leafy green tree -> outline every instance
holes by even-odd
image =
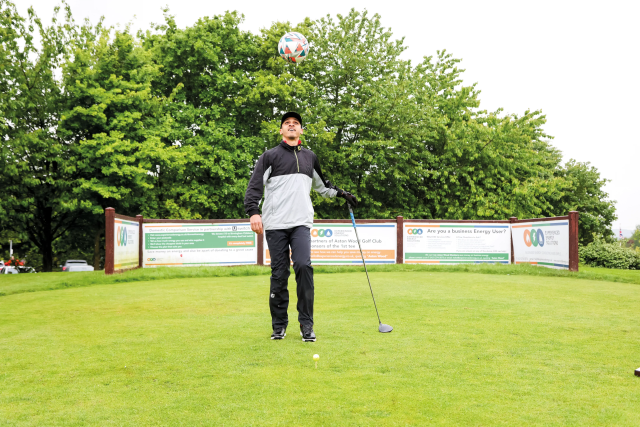
[[[86,244],[89,248],[100,242],[105,207],[113,206],[122,213],[135,214],[158,199],[155,183],[160,169],[170,166],[178,170],[182,162],[181,154],[166,144],[171,118],[162,112],[168,99],[152,95],[150,83],[158,73],[158,67],[150,61],[150,55],[126,32],[114,32],[101,26],[76,25],[67,5],[62,23],[55,15],[51,26],[45,27],[30,8],[28,21],[19,16],[13,4],[3,0],[0,4],[0,16],[3,35],[0,81],[0,116],[3,141],[0,162],[0,183],[4,196],[0,202],[0,215],[9,218],[2,223],[7,229],[25,235],[41,253],[43,271],[52,271],[55,243],[65,235],[67,241],[73,241],[73,235],[84,236],[88,230],[94,230]],[[39,49],[34,45],[34,33],[36,29],[41,40]],[[77,249],[86,252],[86,247]]]
[[[564,215],[568,212],[574,210],[580,212],[579,237],[580,244],[586,245],[592,242],[595,234],[601,236],[609,242],[613,241],[614,234],[611,230],[612,223],[617,219],[615,212],[615,201],[610,200],[608,195],[603,188],[609,180],[601,178],[600,172],[588,162],[584,163],[578,162],[572,159],[563,168],[557,168],[556,176],[564,180],[561,197],[551,202],[554,208],[543,211],[544,216]]]
[[[594,167],[572,161],[563,166],[560,154],[543,130],[546,118],[539,110],[510,115],[482,110],[476,85],[464,85],[460,61],[444,51],[415,64],[400,57],[406,46],[381,24],[379,16],[351,10],[347,15],[304,21],[294,26],[279,21],[256,36],[239,28],[243,18],[235,12],[204,19],[181,30],[167,11],[165,22],[135,36],[98,25],[76,25],[65,3],[63,20],[45,27],[31,9],[27,20],[19,16],[11,2],[0,0],[0,130],[1,134],[0,183],[7,197],[0,200],[0,228],[23,237],[42,254],[42,267],[50,272],[57,253],[91,256],[100,263],[104,208],[111,205],[124,214],[171,218],[236,218],[244,216],[243,195],[258,155],[279,143],[280,115],[287,110],[300,110],[305,120],[304,142],[318,154],[327,177],[335,184],[354,193],[362,200],[359,217],[380,218],[504,219],[564,215],[570,210],[581,211],[581,243],[588,243],[593,232],[605,236],[616,214],[603,188],[606,182]],[[281,35],[293,29],[304,33],[311,43],[311,57],[301,64],[289,64],[279,58],[276,47]],[[318,218],[345,218],[343,202],[314,197]],[[36,35],[42,40],[39,48],[33,43]]]
[[[51,27],[45,27],[35,14],[33,9],[29,9],[27,19],[19,16],[14,5],[8,1],[0,0],[0,25],[2,36],[0,52],[0,131],[2,135],[0,162],[0,186],[3,190],[3,196],[0,200],[0,217],[6,218],[2,222],[8,230],[27,236],[30,242],[38,248],[42,255],[44,271],[51,271],[53,258],[52,243],[71,228],[81,216],[83,212],[82,202],[74,195],[71,177],[75,166],[69,155],[68,144],[56,133],[65,95],[56,72],[61,69],[68,53],[68,46],[74,36],[74,28],[69,26],[71,14],[67,8],[64,25],[57,23],[57,14]],[[39,49],[33,44],[36,30],[41,40]]]
[[[87,33],[74,47],[73,58],[64,65],[63,84],[68,94],[58,133],[72,143],[77,160],[78,187],[77,191],[84,199],[91,202],[91,212],[101,217],[108,206],[115,207],[117,211],[131,215],[139,212],[152,214],[162,196],[163,190],[159,185],[161,171],[168,169],[182,170],[185,163],[184,154],[166,142],[170,135],[172,119],[166,110],[174,93],[167,97],[153,95],[151,85],[154,79],[160,77],[159,67],[151,61],[151,54],[140,46],[134,37],[126,31],[113,33],[108,29],[100,32],[94,37]]]
[[[550,203],[561,195],[563,181],[555,173],[560,161],[560,153],[549,145],[542,128],[546,118],[539,112],[526,112],[521,116],[500,117],[500,111],[488,113],[479,109],[478,93],[474,85],[464,86],[458,60],[443,51],[436,58],[428,57],[416,65],[399,57],[405,48],[401,40],[393,40],[391,31],[381,26],[379,15],[372,16],[352,10],[348,15],[305,22],[294,28],[277,23],[262,33],[269,52],[276,52],[277,40],[284,30],[295,29],[306,34],[312,46],[311,58],[297,66],[285,65],[283,61],[262,61],[277,77],[288,76],[291,81],[305,80],[313,87],[312,91],[296,97],[288,104],[303,110],[308,129],[306,141],[322,160],[326,173],[334,183],[355,193],[363,200],[360,217],[386,218],[401,214],[413,218],[484,219],[502,219],[514,215],[522,217],[539,216],[554,206]],[[328,218],[345,216],[344,207],[337,201],[316,200],[318,217]],[[271,124],[273,132],[278,122]]]
[[[633,249],[639,250],[640,248],[640,225],[637,225],[632,235],[629,240],[630,243],[631,241],[630,247],[635,248]]]
[[[253,35],[238,28],[242,18],[235,13],[200,19],[191,28],[179,29],[171,15],[166,12],[166,22],[142,35],[144,45],[162,72],[153,82],[153,92],[159,96],[173,96],[173,101],[167,108],[172,120],[171,132],[164,141],[168,146],[173,146],[189,160],[183,169],[167,168],[159,171],[159,185],[162,189],[157,200],[151,202],[152,213],[161,217],[194,218],[233,218],[244,217],[243,198],[253,165],[262,148],[258,136],[266,114],[271,119],[269,106],[255,93],[254,86],[264,84],[258,81],[259,67],[255,59],[258,52],[259,40]]]

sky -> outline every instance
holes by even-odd
[[[477,83],[482,108],[491,111],[501,107],[508,113],[521,114],[528,109],[541,111],[547,116],[546,133],[554,137],[552,144],[562,151],[564,160],[574,159],[580,162],[589,162],[599,170],[602,177],[612,181],[604,187],[616,204],[618,218],[612,229],[631,229],[640,224],[640,171],[633,167],[640,164],[640,133],[637,125],[640,114],[640,26],[637,21],[640,11],[640,1],[440,1],[407,2],[332,0],[297,2],[272,2],[248,0],[233,2],[185,0],[68,0],[76,21],[88,18],[94,23],[103,15],[107,25],[132,23],[133,29],[148,28],[151,22],[163,22],[162,6],[167,5],[180,27],[192,25],[198,18],[236,10],[245,15],[241,28],[256,33],[277,21],[301,22],[305,17],[316,19],[327,15],[346,14],[352,8],[380,14],[383,26],[391,28],[396,39],[404,37],[408,48],[402,57],[417,62],[443,49],[462,59],[464,85]],[[58,0],[15,0],[19,10],[23,14],[32,5],[39,16],[48,21]]]

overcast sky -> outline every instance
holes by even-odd
[[[383,25],[391,28],[397,38],[405,37],[405,45],[410,47],[403,56],[417,62],[443,48],[462,60],[465,84],[478,83],[482,108],[492,110],[502,107],[508,113],[522,113],[527,109],[540,109],[547,117],[546,132],[556,138],[551,142],[562,151],[565,161],[572,158],[582,162],[591,162],[610,182],[606,188],[617,207],[618,218],[613,227],[631,229],[640,224],[640,65],[638,44],[640,40],[640,1],[457,1],[417,2],[329,0],[318,1],[274,2],[246,0],[240,2],[181,0],[68,0],[77,22],[86,17],[95,22],[103,15],[109,25],[132,23],[134,29],[147,28],[150,22],[163,22],[161,6],[167,4],[181,27],[192,25],[199,17],[216,15],[228,10],[237,10],[245,15],[244,29],[257,33],[277,20],[297,23],[308,17],[315,19],[326,15],[345,14],[352,7],[381,15]],[[49,20],[57,0],[16,0],[20,12],[26,14],[27,7],[32,5],[40,17]]]

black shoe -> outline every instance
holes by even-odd
[[[286,335],[286,329],[284,328],[275,328],[271,336],[271,339],[274,340],[279,340],[283,339]]]
[[[300,325],[301,334],[303,343],[304,342],[315,342],[316,340],[316,336],[313,330],[313,326],[309,325]]]

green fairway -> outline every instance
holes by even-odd
[[[0,297],[19,293],[61,289],[118,283],[158,280],[179,280],[197,278],[252,276],[270,275],[270,268],[256,265],[221,267],[152,268],[131,270],[113,275],[105,275],[104,271],[65,273],[46,273],[35,276],[30,274],[8,275],[0,276]],[[369,271],[374,273],[411,272],[439,273],[444,272],[453,273],[464,272],[497,275],[524,275],[528,276],[573,278],[589,280],[621,282],[640,284],[640,270],[622,270],[581,266],[579,273],[566,270],[543,268],[524,264],[516,265],[488,264],[431,265],[419,264],[395,264],[393,265],[368,265]],[[345,273],[360,272],[364,274],[364,268],[360,266],[331,266],[322,265],[313,267],[316,273]]]
[[[538,425],[640,425],[640,379],[632,374],[640,365],[638,308],[640,304],[640,287],[635,284],[579,280],[573,278],[422,271],[373,272],[371,278],[383,322],[395,327],[391,334],[378,334],[375,313],[364,273],[316,274],[316,344],[299,341],[294,282],[291,278],[290,326],[285,341],[272,341],[268,303],[268,276],[179,278],[106,284],[2,296],[0,302],[0,425],[230,425]],[[316,370],[311,356],[317,352],[321,357]]]

